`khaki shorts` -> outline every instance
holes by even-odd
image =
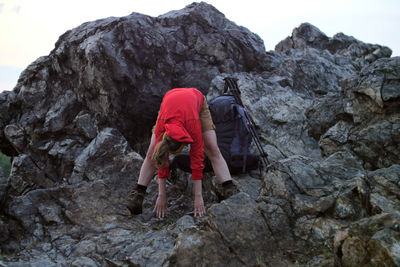
[[[215,130],[216,128],[212,120],[211,114],[209,109],[208,106],[205,96],[204,97],[203,95],[204,99],[201,111],[200,110],[199,116],[202,129],[202,132],[205,132],[209,130]],[[152,133],[155,133],[155,129],[156,125],[154,125],[152,131]]]

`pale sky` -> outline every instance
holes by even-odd
[[[308,22],[319,28],[323,32],[330,37],[339,32],[350,35],[363,42],[384,45],[390,47],[393,52],[392,56],[400,56],[400,0],[252,0],[209,0],[205,2],[213,5],[229,19],[257,34],[263,39],[267,51],[273,50],[276,44],[291,34],[293,29],[304,22]],[[63,33],[85,22],[112,16],[120,17],[136,12],[152,16],[157,16],[172,10],[181,9],[195,1],[177,0],[72,0],[0,0],[0,90],[11,90],[15,85],[21,71],[37,58],[49,54],[58,38]]]

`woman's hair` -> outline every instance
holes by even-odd
[[[178,150],[181,145],[183,143],[181,143],[177,141],[165,134],[163,138],[156,146],[152,155],[151,159],[157,169],[161,169],[165,167],[168,163],[168,152]]]

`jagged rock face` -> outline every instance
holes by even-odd
[[[399,123],[399,104],[397,95],[399,91],[400,85],[397,78],[399,74],[400,62],[400,57],[387,59],[380,59],[362,69],[359,75],[350,77],[343,83],[343,87],[346,98],[342,103],[346,114],[350,115],[351,121],[347,115],[347,121],[342,118],[338,118],[337,123],[330,128],[320,139],[320,145],[326,155],[330,155],[334,151],[345,150],[349,149],[362,159],[365,168],[369,169],[386,168],[399,163],[399,134],[400,130]]]
[[[129,16],[120,18],[108,18],[93,22],[86,23],[62,35],[50,55],[34,63],[30,68],[35,68],[29,75],[22,75],[23,79],[38,76],[36,81],[21,81],[18,91],[18,99],[23,105],[42,104],[44,97],[48,102],[52,95],[51,103],[55,105],[38,119],[44,120],[44,128],[50,132],[57,132],[78,115],[73,110],[86,110],[95,115],[100,115],[108,125],[112,123],[131,140],[141,140],[143,134],[147,134],[150,125],[153,121],[164,93],[172,87],[194,87],[206,92],[213,77],[222,72],[230,73],[240,71],[250,71],[262,69],[265,56],[265,49],[261,39],[244,28],[238,26],[226,19],[222,13],[205,4],[196,4],[187,7],[184,11],[172,12],[155,18],[135,13]],[[64,110],[68,110],[69,118],[64,117]]]
[[[275,46],[275,51],[282,52],[286,52],[291,49],[301,50],[305,50],[309,48],[315,48],[319,50],[328,50],[331,54],[343,56],[348,59],[341,58],[338,60],[346,60],[351,59],[354,66],[359,68],[380,58],[390,57],[392,53],[391,49],[383,46],[366,44],[357,40],[353,37],[340,33],[337,34],[331,38],[328,37],[316,27],[308,23],[303,23],[299,27],[294,29],[291,36],[282,41]]]
[[[400,83],[400,58],[390,58],[390,48],[367,44],[340,33],[331,38],[310,24],[302,24],[273,51],[265,52],[262,40],[245,28],[237,26],[212,6],[204,3],[195,3],[181,10],[170,12],[156,18],[134,13],[126,17],[104,19],[86,23],[62,35],[50,55],[38,59],[23,72],[14,91],[0,94],[0,150],[14,158],[10,177],[0,177],[0,264],[50,266],[185,266],[194,264],[224,266],[306,265],[310,266],[399,265],[400,149]],[[151,183],[145,197],[143,214],[131,217],[123,203],[138,176],[147,142],[163,93],[174,87],[196,87],[203,91],[209,100],[222,93],[226,76],[237,77],[242,100],[255,121],[261,142],[271,164],[259,173],[244,174],[232,177],[241,192],[219,203],[220,189],[213,174],[206,174],[203,180],[203,195],[207,210],[205,218],[194,218],[191,212],[193,208],[192,184],[188,174],[181,172],[167,184],[168,204],[168,218],[154,219],[152,212],[157,195],[157,183]]]
[[[97,134],[100,128],[111,127],[118,129],[133,146],[147,141],[164,93],[174,87],[194,87],[206,92],[212,79],[220,73],[261,70],[265,59],[265,50],[262,40],[245,28],[237,26],[212,6],[203,3],[190,5],[183,10],[169,13],[155,18],[135,13],[129,16],[120,18],[108,18],[84,24],[62,35],[49,56],[40,58],[28,67],[23,73],[14,91],[2,95],[0,102],[2,106],[2,125],[1,146],[3,151],[10,155],[29,154],[43,174],[52,177],[68,178],[71,174],[74,160]]]

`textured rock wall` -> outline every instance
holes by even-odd
[[[294,29],[292,35],[279,43],[274,51],[266,52],[262,41],[258,36],[228,20],[222,13],[206,3],[195,3],[185,8],[156,17],[134,13],[122,18],[107,18],[83,24],[62,35],[49,55],[36,60],[22,73],[14,91],[0,94],[0,150],[14,159],[10,177],[0,177],[0,266],[184,266],[188,265],[251,266],[307,265],[316,266],[399,265],[400,145],[400,58],[391,56],[390,48],[365,43],[341,33],[329,38],[313,25],[305,23]],[[145,198],[143,214],[131,217],[124,205],[125,198],[137,178],[152,126],[163,94],[172,87],[197,87],[210,99],[222,93],[226,76],[237,78],[243,101],[256,124],[264,150],[268,153],[271,164],[262,171],[232,177],[242,192],[219,203],[220,188],[212,173],[204,176],[203,184],[207,215],[203,218],[193,218],[193,200],[190,176],[180,171],[177,178],[168,182],[168,216],[163,219],[153,218],[152,211],[157,194],[157,183],[152,183]]]

